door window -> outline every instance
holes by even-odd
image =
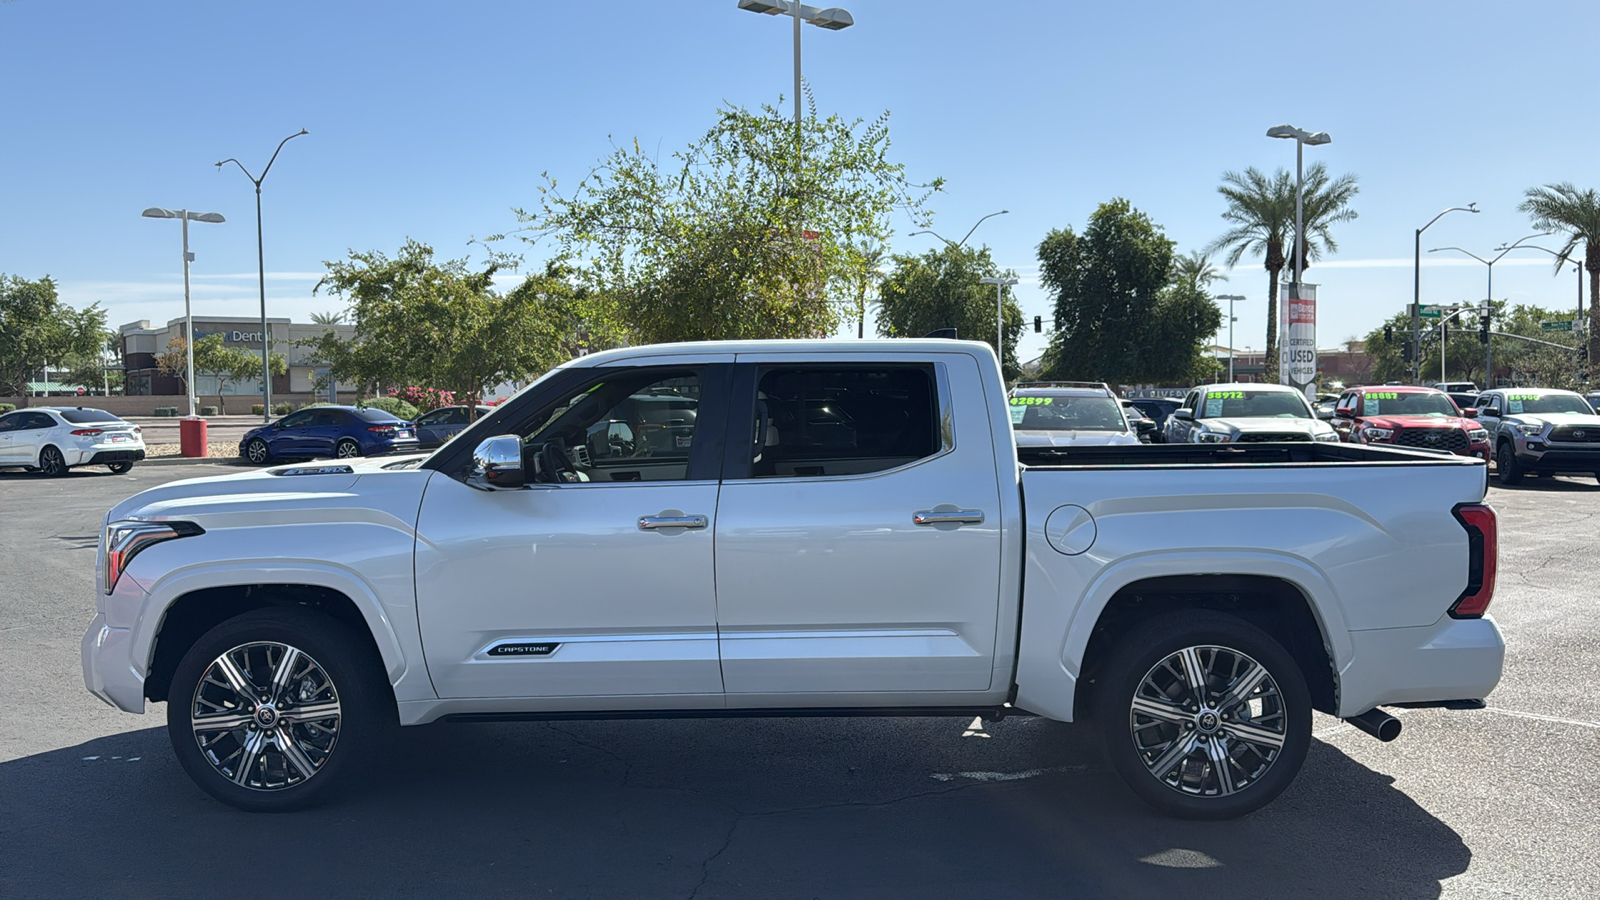
[[[307,424],[311,428],[337,428],[345,425],[345,417],[340,411],[331,409],[315,409]]]
[[[539,480],[565,482],[637,482],[686,480],[697,431],[696,426],[702,392],[702,379],[697,371],[631,367],[605,376],[605,380],[582,388],[532,417],[537,424],[524,435],[525,454],[535,462],[529,469]]]
[[[876,365],[872,366],[808,366],[773,368],[760,374],[750,449],[751,477],[766,478],[858,475],[896,468],[936,454],[943,448],[934,373],[929,365]]]
[[[446,424],[450,417],[453,411],[448,409],[442,409],[430,412],[418,418],[415,423],[419,427],[425,427]]]
[[[279,426],[283,428],[295,428],[307,426],[312,416],[313,410],[303,410],[295,412],[279,421]]]
[[[20,424],[16,427],[19,431],[48,429],[56,426],[56,422],[48,414],[33,412],[22,414]]]
[[[19,413],[0,417],[0,432],[7,432],[19,429],[21,425],[24,414]]]

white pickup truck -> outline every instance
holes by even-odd
[[[1379,704],[1454,705],[1482,700],[1500,678],[1504,645],[1488,608],[1496,567],[1496,526],[1481,460],[1341,444],[1168,445],[1024,450],[1019,463],[1000,371],[987,345],[943,340],[713,343],[638,347],[585,356],[551,372],[430,456],[315,463],[171,483],[124,500],[108,513],[98,557],[98,610],[81,643],[85,678],[91,693],[130,713],[165,700],[170,740],[183,767],[213,797],[242,808],[274,811],[308,804],[350,777],[390,727],[454,719],[765,715],[1031,715],[1096,722],[1114,764],[1137,796],[1172,815],[1221,819],[1258,809],[1289,785],[1309,749],[1313,708],[1348,719],[1385,740],[1399,729]]]

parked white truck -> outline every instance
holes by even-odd
[[[773,715],[1031,715],[1095,722],[1118,771],[1144,801],[1180,817],[1225,818],[1258,809],[1287,787],[1307,755],[1314,708],[1348,719],[1387,740],[1399,729],[1381,704],[1458,705],[1485,697],[1500,679],[1504,643],[1487,610],[1495,579],[1496,527],[1481,460],[1342,444],[1169,445],[1025,450],[1020,463],[997,360],[983,343],[919,341],[711,343],[639,347],[588,355],[553,371],[430,456],[304,464],[169,484],[131,497],[108,512],[99,553],[98,610],[82,641],[84,674],[91,693],[130,713],[164,700],[176,757],[201,787],[223,802],[258,811],[294,808],[320,798],[379,748],[385,728],[446,719]]]

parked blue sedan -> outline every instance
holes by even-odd
[[[420,449],[431,449],[441,446],[466,428],[473,420],[469,406],[447,406],[433,410],[418,417],[415,422],[417,437]],[[476,409],[476,418],[481,418],[493,411],[490,406],[478,405]]]
[[[332,457],[341,459],[417,450],[418,444],[413,424],[382,410],[349,406],[324,406],[301,409],[273,423],[248,431],[240,441],[240,455],[257,464],[266,464],[278,459]]]

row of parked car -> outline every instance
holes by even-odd
[[[1010,395],[1013,428],[1019,446],[1090,446],[1147,442],[1184,443],[1239,443],[1312,441],[1386,445],[1476,457],[1493,464],[1503,484],[1516,484],[1526,475],[1591,474],[1600,479],[1600,395],[1589,398],[1569,390],[1519,388],[1474,392],[1471,385],[1416,386],[1380,385],[1351,388],[1313,406],[1294,388],[1268,384],[1216,384],[1193,387],[1182,399],[1148,398],[1119,400],[1107,384],[1090,382],[1033,382],[1016,385]]]

